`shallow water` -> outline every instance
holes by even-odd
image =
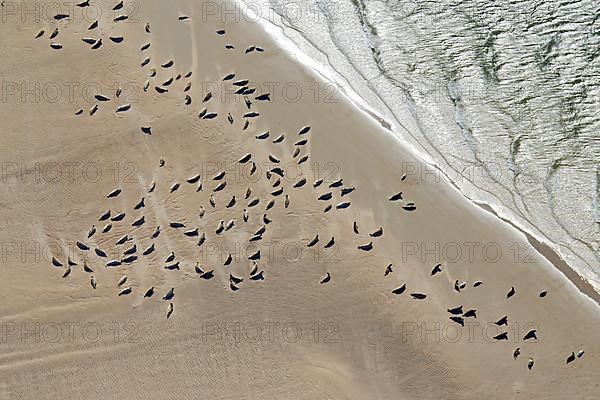
[[[486,203],[556,249],[567,262],[599,290],[600,286],[600,92],[600,5],[591,1],[551,2],[478,0],[466,2],[454,0],[434,1],[398,1],[262,0],[258,2],[247,1],[260,16],[283,28],[282,33],[320,64],[331,68],[338,82],[344,81],[342,87],[351,88],[379,115],[392,124],[395,133],[428,155],[446,176],[455,182],[468,197]],[[407,173],[420,173],[426,179],[440,179],[421,167],[407,166]]]

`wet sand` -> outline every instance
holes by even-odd
[[[544,243],[539,241],[531,235],[526,232],[523,232],[531,246],[542,256],[545,258],[555,267],[585,295],[600,305],[600,295],[589,282],[586,281],[571,268],[554,250]],[[520,229],[509,221],[503,218],[500,218],[488,205],[478,204],[484,209],[514,227],[515,229],[520,230]]]

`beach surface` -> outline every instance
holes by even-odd
[[[87,30],[95,18],[83,8],[67,9],[70,18],[58,22],[34,1],[6,4],[0,31],[1,54],[3,128],[0,239],[2,246],[0,399],[316,399],[596,399],[600,390],[598,381],[600,312],[597,292],[566,268],[555,255],[506,221],[467,199],[378,120],[353,104],[342,92],[299,63],[249,14],[233,2],[154,1],[127,4],[119,11],[106,1],[92,3],[101,13],[97,30]],[[447,309],[463,306],[463,326],[449,318]],[[254,280],[252,256],[259,250],[258,271],[264,271],[264,280]],[[101,38],[102,46],[94,50],[82,38]],[[136,260],[124,262],[126,250],[135,245]],[[125,212],[123,219],[98,221],[110,209],[112,218]],[[234,94],[240,87],[257,88],[253,94]],[[585,353],[568,364],[566,357],[581,350]],[[122,260],[119,266],[107,267],[109,260]],[[249,242],[264,225],[260,240]],[[205,280],[196,269],[215,275]],[[129,15],[129,20],[113,22],[120,15]],[[534,329],[538,338],[523,340]],[[508,325],[494,324],[507,315]],[[356,188],[343,196],[340,188]],[[506,331],[507,340],[493,339]],[[401,191],[401,200],[388,200]],[[269,100],[255,99],[269,92]],[[331,199],[317,200],[331,191]],[[252,160],[239,162],[249,152]],[[372,242],[371,251],[359,249]],[[141,254],[154,244],[153,253]],[[58,36],[48,39],[57,26]],[[151,286],[155,294],[144,297]]]

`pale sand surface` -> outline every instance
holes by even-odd
[[[3,349],[0,359],[0,399],[519,399],[597,399],[598,387],[600,309],[531,246],[524,234],[463,198],[448,182],[414,172],[401,182],[402,172],[421,163],[392,135],[337,94],[333,103],[313,96],[318,77],[291,61],[256,23],[223,21],[214,14],[203,24],[200,4],[189,1],[139,3],[138,23],[112,24],[110,15],[103,16],[104,47],[94,52],[80,38],[99,34],[86,32],[89,21],[74,20],[54,39],[65,47],[54,51],[48,45],[49,24],[8,18],[0,27],[0,47],[3,82],[52,83],[98,84],[110,99],[93,117],[87,113],[94,103],[84,99],[79,88],[72,102],[64,92],[55,103],[10,97],[3,103],[3,179],[0,195],[0,240],[3,244],[0,316]],[[219,116],[211,121],[197,118],[207,87],[231,72],[262,86],[256,93],[271,91],[273,102],[253,101],[252,110],[261,113],[244,132],[241,115],[249,111],[239,96],[216,94],[205,106]],[[260,246],[265,281],[249,281],[248,240],[261,225],[266,204],[271,198],[277,199]],[[286,210],[264,175],[269,153],[279,158],[288,175],[281,182],[292,203]],[[448,319],[447,308],[477,309],[477,318],[456,337],[458,325]],[[136,242],[140,259],[130,265],[106,269],[104,263]],[[167,227],[172,220],[207,233],[203,250],[181,231]],[[108,209],[127,214],[104,235],[98,217]],[[209,206],[209,195],[218,183],[211,178],[227,166],[227,188],[215,194],[217,208]],[[63,280],[64,269],[51,266],[52,255],[65,263],[68,249],[79,265]],[[249,186],[260,201],[243,223],[244,194]],[[250,151],[262,177],[251,176],[236,160]],[[166,94],[158,94],[153,86],[191,69],[194,76],[173,82]],[[312,127],[299,157],[292,158],[298,130],[307,125]],[[76,239],[107,251],[108,259],[74,249]],[[339,178],[357,190],[341,199],[339,189],[327,189],[328,184]],[[175,286],[174,314],[166,320],[167,304],[159,299]],[[213,280],[201,280],[193,269],[196,262],[216,272]],[[164,260],[172,250],[181,264],[181,271],[164,270]],[[134,292],[119,298],[117,281],[125,274]],[[113,98],[115,87],[136,83],[126,100]],[[218,221],[235,219],[235,228],[216,236]],[[93,290],[81,265],[86,259],[99,285]],[[141,90],[152,65],[158,70],[147,94]],[[229,272],[244,279],[235,293],[229,289]],[[191,80],[193,104],[185,107],[183,87]],[[293,103],[294,89],[283,99],[282,87],[301,87],[302,97]],[[303,188],[293,188],[296,168],[309,181]],[[565,357],[583,348],[586,355],[567,366]],[[203,191],[184,181],[201,172]],[[509,329],[491,324],[506,314],[509,318]],[[538,333],[538,342],[521,340],[534,327]],[[405,202],[389,202],[386,198],[402,190]],[[510,340],[497,342],[490,337],[508,330]],[[119,116],[113,110],[129,101],[131,110]],[[124,233],[135,238],[126,245],[114,246]],[[63,167],[58,179],[52,179],[52,162]],[[130,223],[144,214],[146,223],[135,230]],[[363,253],[357,246],[373,241],[375,250]],[[157,250],[149,256],[139,254],[154,241]],[[468,284],[460,294],[453,289],[455,279]],[[243,54],[249,45],[259,45],[266,51]],[[368,234],[383,225],[384,236],[372,239]],[[335,194],[330,202],[315,199],[329,190]],[[125,36],[122,44],[110,43],[109,34]],[[401,209],[408,200],[418,205],[413,213]],[[408,290],[400,296],[390,292],[406,282]],[[254,135],[270,130],[270,140],[258,141]],[[444,271],[429,276],[439,257]],[[317,176],[327,180],[318,190],[311,186]],[[144,195],[146,207],[135,212],[132,208]],[[117,186],[124,192],[109,200],[106,195]],[[353,203],[347,210],[334,209],[341,200]],[[142,298],[149,286],[157,288],[152,299]],[[139,127],[152,125],[152,136],[143,136]],[[163,229],[157,240],[149,238],[157,224]],[[235,256],[231,267],[222,266],[229,252]],[[271,141],[283,131],[287,138],[279,145]],[[233,194],[239,200],[233,208],[224,207]],[[316,247],[305,246],[318,233],[321,239]],[[427,293],[425,301],[410,298],[414,292]],[[93,223],[99,231],[90,239],[85,238]],[[297,167],[297,159],[309,153],[309,161]],[[174,181],[182,184],[178,192],[168,193]],[[177,22],[180,14],[191,15],[191,22]],[[74,170],[72,180],[65,164],[78,163]],[[394,273],[383,277],[387,264],[393,263]],[[150,41],[153,47],[141,54],[140,45]],[[463,254],[452,263],[456,243]],[[352,233],[352,221],[357,220],[361,234]],[[145,21],[151,21],[152,34],[144,33]],[[143,69],[139,63],[149,55],[152,61]],[[509,300],[505,296],[513,285],[517,293]],[[535,358],[534,369],[527,370],[528,357]],[[40,28],[47,30],[43,38],[33,39]],[[333,235],[337,246],[323,249]],[[522,350],[517,361],[511,356],[517,346]],[[201,205],[207,210],[202,220],[197,216]],[[151,182],[156,180],[156,191],[147,194]],[[174,68],[159,67],[174,58]],[[42,173],[25,172],[38,164]],[[331,282],[318,283],[330,271]],[[236,50],[224,50],[225,43],[235,44]],[[231,126],[226,119],[228,111],[235,119]],[[470,260],[467,246],[476,246]],[[322,213],[329,202],[334,210]],[[278,84],[269,91],[265,82]],[[161,155],[167,165],[158,167]],[[226,28],[224,37],[214,32]],[[85,114],[72,116],[81,107]],[[497,247],[503,254],[494,260]]]

